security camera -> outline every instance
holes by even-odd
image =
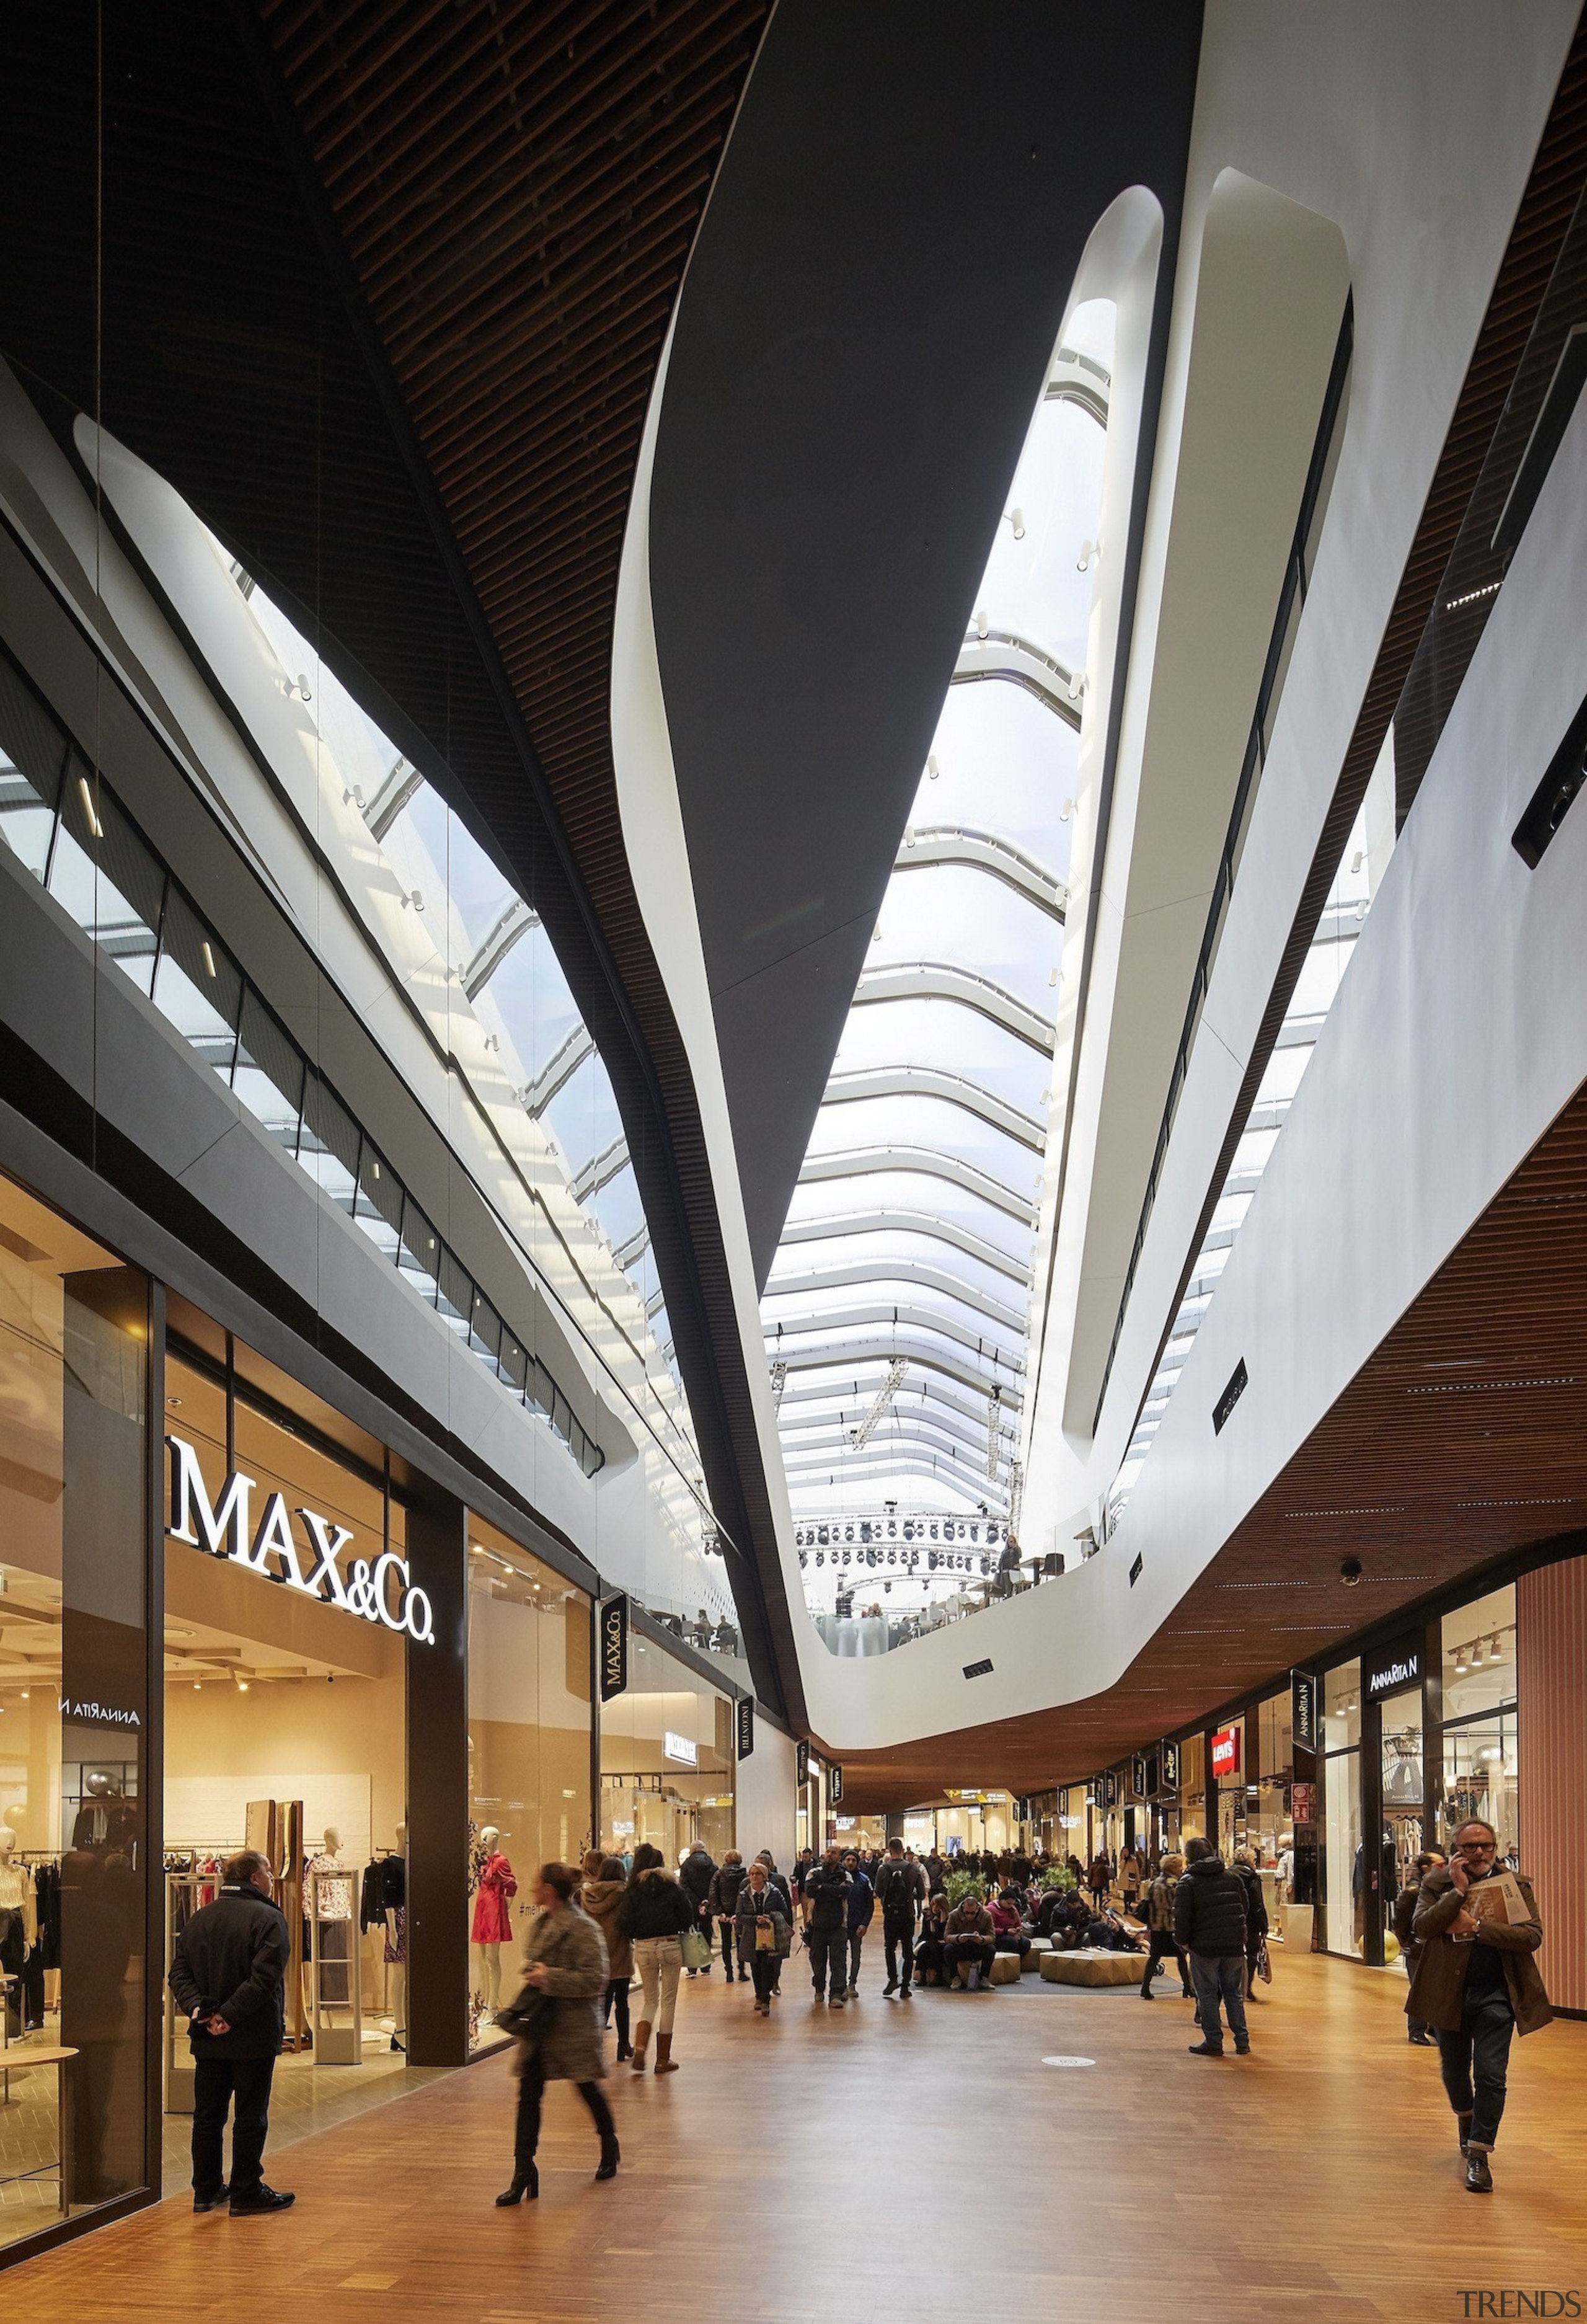
[[[1359,1585],[1362,1575],[1362,1567],[1360,1559],[1349,1557],[1342,1561],[1340,1568],[1340,1578],[1344,1586],[1353,1588]]]

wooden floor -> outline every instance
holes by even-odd
[[[1522,2286],[1587,2292],[1587,2024],[1560,2024],[1516,2047],[1494,2197],[1467,2195],[1434,2054],[1406,2044],[1399,1978],[1317,1959],[1278,1960],[1249,2061],[1191,2059],[1189,2014],[1172,1984],[1148,2007],[1132,1990],[1084,1994],[1025,1981],[992,1997],[923,1993],[907,2006],[881,1998],[880,1964],[867,1963],[863,2000],[843,2012],[815,2011],[796,1970],[769,2024],[752,2015],[748,1988],[700,1978],[680,1995],[676,2077],[610,2077],[625,2161],[614,2184],[594,2184],[595,2137],[571,2091],[550,2093],[539,2204],[499,2214],[490,2201],[508,2175],[512,2094],[503,2061],[458,2073],[284,2150],[275,2177],[300,2195],[290,2216],[244,2222],[192,2217],[184,2196],[0,2277],[0,2312],[31,2319],[161,2319],[219,2312],[253,2291],[274,2315],[471,2324],[803,2324],[812,2319],[999,2317],[1227,2324],[1264,2318],[1461,2319],[1460,2290]]]

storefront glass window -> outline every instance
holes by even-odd
[[[1323,1748],[1325,1752],[1359,1745],[1361,1734],[1361,1678],[1359,1660],[1353,1660],[1327,1673],[1324,1679]]]
[[[1383,1818],[1392,1858],[1392,1878],[1386,1877],[1383,1895],[1386,1915],[1400,1888],[1407,1883],[1423,1844],[1425,1804],[1425,1768],[1422,1692],[1419,1684],[1385,1700],[1381,1707],[1381,1777]]]
[[[164,1888],[167,1957],[182,1923],[215,1895],[226,1856],[257,1847],[273,1866],[291,1948],[285,1990],[286,2043],[276,2087],[286,2106],[312,2106],[320,2069],[341,2068],[393,2097],[403,2088],[406,2028],[406,1635],[306,1588],[328,1542],[344,1590],[356,1589],[358,1568],[404,1557],[406,1509],[385,1480],[383,1447],[243,1350],[232,1350],[205,1320],[174,1302],[166,1366]],[[193,2100],[190,2048],[168,1994],[164,2001],[163,2090],[174,2167]],[[235,1531],[226,1532],[227,1490],[235,1480]],[[206,1516],[219,1528],[217,1551],[206,1539]]]
[[[1518,1721],[1513,1704],[1506,1711],[1444,1728],[1444,1794],[1439,1823],[1440,1845],[1447,1853],[1455,1831],[1467,1818],[1479,1817],[1495,1826],[1500,1858],[1518,1867],[1519,1850]]]
[[[1323,1729],[1324,1945],[1331,1951],[1348,1953],[1359,1950],[1362,1943],[1367,1886],[1361,1821],[1361,1665],[1355,1659],[1324,1674]]]
[[[1516,1591],[1510,1584],[1443,1618],[1443,1704],[1445,1724],[1515,1702],[1517,1694],[1516,1654]]]
[[[517,1991],[517,1948],[533,1916],[530,1888],[540,1866],[552,1860],[576,1865],[591,1843],[591,1614],[589,1598],[544,1563],[475,1517],[468,1531],[467,1673],[470,1852],[470,2034],[475,2047],[495,2041],[494,2012]]]
[[[696,1840],[702,1841],[716,1862],[734,1842],[733,1702],[654,1643],[636,1635],[632,1637],[628,1691],[603,1706],[601,1716],[601,1845],[628,1860],[641,1842],[657,1846],[673,1870]]]
[[[0,2246],[150,2183],[145,2136],[143,1995],[146,1989],[146,1638],[148,1288],[143,1278],[0,1179],[0,1968],[5,1977],[6,2099],[0,2133]],[[29,2058],[65,2048],[75,2053],[61,2067]]]

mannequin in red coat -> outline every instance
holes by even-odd
[[[509,1860],[499,1850],[500,1833],[495,1827],[486,1826],[479,1835],[484,1856],[474,1907],[471,1939],[475,1970],[474,1989],[482,1996],[488,2013],[494,2016],[501,2002],[501,1947],[512,1940],[510,1904],[518,1886]]]

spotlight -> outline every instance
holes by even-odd
[[[846,1543],[853,1543],[854,1536],[854,1528],[851,1524],[846,1529],[844,1537]]]
[[[890,1520],[888,1525],[888,1537],[891,1539],[896,1538],[898,1530],[896,1522]]]
[[[1340,1568],[1340,1578],[1344,1586],[1351,1588],[1358,1586],[1362,1577],[1362,1567],[1360,1559],[1348,1557],[1342,1561]]]
[[[1012,538],[1018,542],[1025,538],[1025,522],[1022,511],[1017,507],[1006,512],[1007,520],[1010,524]]]
[[[939,1562],[938,1554],[935,1551],[929,1551],[927,1554],[928,1570],[935,1572],[938,1567]]]
[[[817,1551],[816,1554],[816,1564],[818,1570],[825,1566],[826,1559],[824,1552]]]
[[[938,1537],[938,1526],[937,1523],[933,1522],[930,1526],[930,1538],[935,1542]]]

